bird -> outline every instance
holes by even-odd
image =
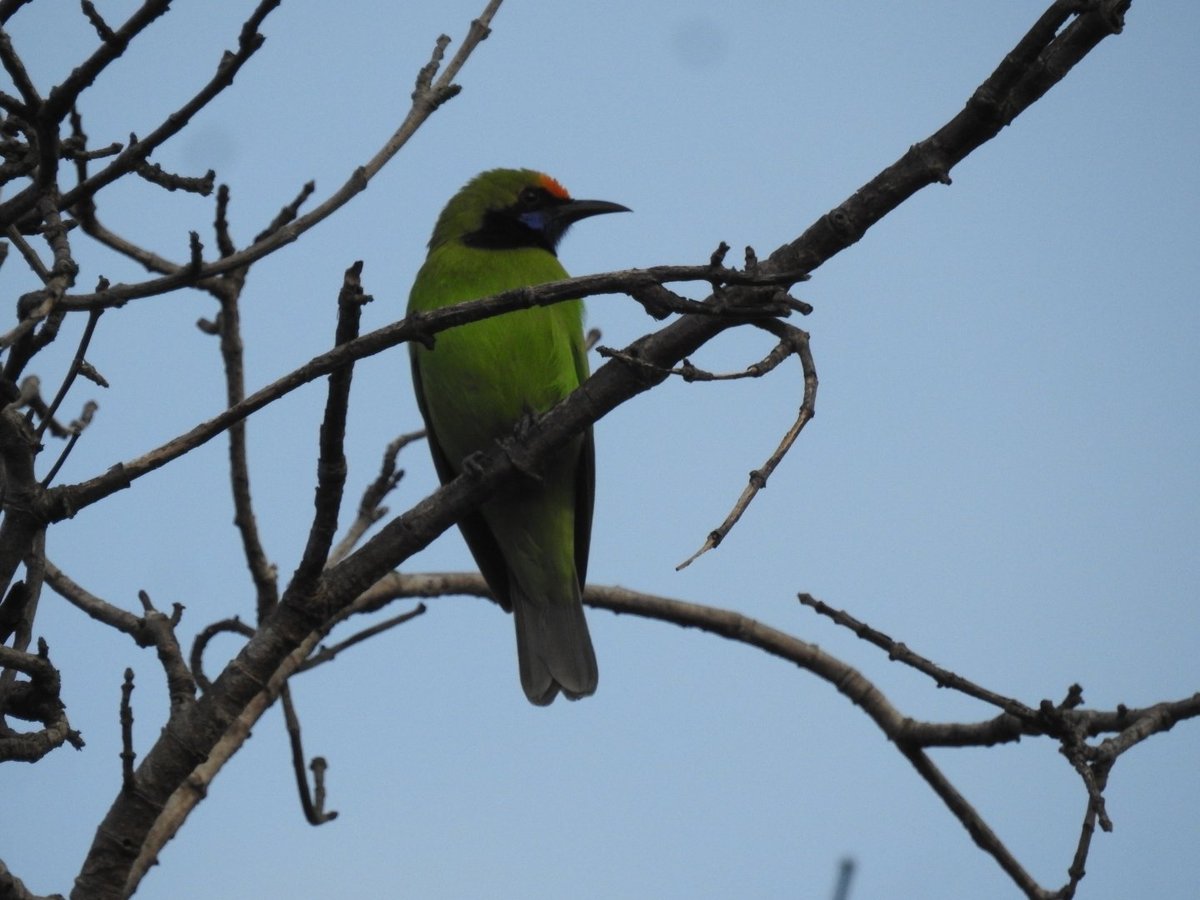
[[[548,706],[560,692],[571,701],[595,693],[599,672],[581,601],[589,555],[595,483],[594,439],[590,428],[564,445],[536,476],[518,477],[460,520],[459,528],[496,601],[514,616],[520,681],[530,703]],[[432,345],[410,342],[412,379],[435,467],[443,485],[460,475],[473,455],[508,437],[570,394],[588,375],[581,299],[513,311],[434,334]],[[475,176],[452,197],[438,217],[409,296],[408,313],[422,313],[520,287],[569,278],[557,257],[558,244],[571,225],[590,216],[630,210],[609,201],[574,199],[556,179],[533,169],[493,169]]]

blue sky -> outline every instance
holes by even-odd
[[[728,541],[680,574],[673,570],[717,523],[791,421],[803,387],[794,364],[756,382],[666,385],[601,420],[591,580],[736,609],[819,645],[862,670],[911,717],[974,722],[993,711],[934,686],[797,605],[800,590],[846,609],[956,672],[1032,705],[1081,682],[1089,706],[1142,705],[1195,693],[1200,624],[1200,303],[1200,179],[1200,8],[1189,2],[1134,3],[1123,35],[1107,40],[1046,97],[953,172],[954,186],[925,189],[800,286],[821,383],[817,416]],[[279,711],[270,712],[144,883],[138,897],[829,897],[841,858],[856,858],[855,897],[1008,898],[1017,892],[863,714],[820,680],[747,648],[667,625],[592,612],[601,688],[585,702],[533,709],[519,690],[510,620],[481,600],[445,598],[425,616],[293,682],[309,753],[326,755],[333,823],[314,830],[301,821]],[[363,194],[307,238],[253,268],[243,303],[249,386],[263,386],[329,346],[342,270],[362,258],[368,329],[399,319],[436,213],[467,177],[498,164],[546,169],[577,195],[624,202],[635,214],[580,223],[559,252],[572,273],[705,260],[720,240],[769,253],[949,119],[1049,3],[888,2],[563,4],[510,1],[459,80],[464,87]],[[266,45],[227,92],[153,159],[190,175],[212,167],[231,188],[234,237],[245,244],[309,178],[323,197],[375,152],[406,112],[413,79],[440,31],[459,39],[484,2],[317,4],[287,3],[265,22]],[[0,857],[36,891],[66,891],[119,782],[117,705],[123,667],[136,668],[136,744],[144,753],[164,720],[166,700],[156,659],[48,595],[38,613],[86,751],[60,750],[36,766],[0,768],[4,805]],[[217,618],[254,615],[223,472],[225,445],[216,441],[50,533],[48,555],[92,592],[134,610],[137,591],[186,606],[185,638]],[[135,302],[102,318],[89,358],[114,386],[77,388],[67,407],[96,394],[102,408],[59,479],[81,480],[159,444],[219,409],[223,395],[216,343],[194,327],[213,301],[193,294]],[[1121,758],[1106,794],[1116,831],[1096,835],[1080,899],[1194,896],[1198,727],[1187,722]],[[1064,882],[1086,797],[1052,742],[1027,740],[1016,746],[934,754],[1036,878],[1051,888]],[[148,132],[202,82],[237,36],[244,4],[199,4],[175,8],[87,93],[81,108],[93,147]],[[307,530],[322,392],[312,385],[250,422],[253,488],[268,552],[284,573],[295,565]],[[349,514],[391,437],[419,425],[402,350],[358,366],[348,438]],[[211,246],[212,201],[122,184],[101,197],[101,216],[115,231],[180,260],[192,228]],[[9,31],[44,93],[95,45],[83,17],[45,1],[16,14]],[[592,298],[588,320],[618,347],[656,326],[630,299]],[[712,369],[740,368],[770,348],[761,336],[726,337],[694,361]],[[408,448],[394,512],[422,498],[436,482],[423,447]],[[460,570],[472,565],[459,536],[448,532],[405,570]],[[140,272],[79,242],[80,289]],[[75,323],[35,368],[51,384],[74,352]],[[11,258],[0,279],[10,299],[30,287]],[[97,4],[114,22],[135,5]]]

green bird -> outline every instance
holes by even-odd
[[[536,705],[549,705],[560,691],[571,700],[594,693],[599,676],[582,605],[594,498],[594,444],[590,429],[564,446],[536,478],[523,478],[503,488],[459,522],[461,532],[496,600],[514,615],[521,682],[528,699]],[[572,392],[588,375],[581,300],[574,300],[500,315],[437,333],[432,348],[410,343],[414,388],[437,472],[443,484],[460,475],[466,458],[509,436],[531,415],[541,414]],[[440,214],[410,294],[408,312],[426,312],[511,289],[570,277],[556,257],[556,247],[570,225],[587,216],[629,210],[613,202],[573,199],[554,178],[528,169],[495,169],[476,176],[455,195]]]

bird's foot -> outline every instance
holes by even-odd
[[[511,437],[500,442],[502,448],[506,455],[516,468],[526,476],[538,482],[542,480],[540,474],[533,465],[527,462],[524,441],[538,421],[540,415],[528,407],[518,420],[515,426]]]
[[[482,475],[484,467],[483,464],[485,457],[484,451],[477,451],[463,458],[461,465],[463,474],[472,479],[477,479]]]
[[[517,421],[513,433],[513,438],[517,441],[523,441],[528,435],[540,417],[538,413],[527,406],[524,411]]]

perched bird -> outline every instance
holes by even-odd
[[[459,523],[466,542],[498,602],[514,614],[520,678],[530,702],[546,706],[560,691],[571,700],[593,694],[599,672],[580,599],[587,569],[594,493],[594,445],[590,429],[568,443],[537,477],[521,478],[504,487]],[[542,413],[573,391],[588,375],[581,300],[511,312],[437,333],[432,348],[410,343],[414,386],[437,472],[443,484],[461,474],[464,459],[513,434],[525,417]],[[571,224],[588,216],[629,210],[613,202],[573,199],[554,178],[528,169],[495,169],[476,176],[455,195],[440,214],[410,294],[408,312],[425,312],[519,287],[568,278],[556,255],[557,245]]]

